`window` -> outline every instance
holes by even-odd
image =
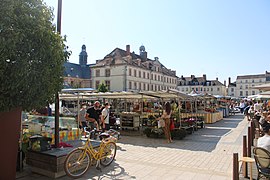
[[[186,88],[186,91],[188,91],[188,88]]]
[[[220,91],[220,88],[218,86],[217,91]]]
[[[96,81],[96,86],[95,84],[96,89],[98,89],[100,82],[101,81]]]
[[[137,75],[137,72],[134,68],[134,77],[138,76]]]
[[[147,73],[147,79],[151,78],[150,77],[149,73]]]
[[[145,72],[143,72],[143,78],[145,78]]]
[[[211,88],[211,91],[213,91],[213,88]]]
[[[160,75],[158,75],[158,81],[160,81]]]
[[[105,77],[110,77],[110,69],[106,69],[105,72]]]
[[[106,79],[105,84],[107,87],[108,91],[110,91],[110,82],[111,81],[107,80]]]
[[[161,80],[163,83],[163,76],[161,76]]]
[[[255,95],[255,91],[252,91],[252,95]]]
[[[129,82],[129,89],[132,89],[132,82]]]
[[[134,89],[137,90],[137,82],[134,82]]]
[[[184,88],[182,88],[182,92],[184,92]]]
[[[96,77],[100,77],[100,70],[98,68],[96,71]]]
[[[234,88],[231,88],[231,92],[234,92]]]
[[[246,96],[248,96],[248,91],[246,91]]]
[[[146,90],[146,84],[144,82],[143,86],[143,90]]]
[[[260,78],[259,82],[261,83],[262,81]]]
[[[253,78],[252,83],[254,83],[254,79]]]
[[[141,71],[139,71],[139,78],[141,78]]]
[[[132,76],[132,69],[129,69],[129,76]]]
[[[240,85],[240,89],[242,89],[242,85]]]
[[[141,90],[141,83],[139,83],[139,88],[137,89]]]
[[[244,81],[247,83],[248,83],[248,80]]]
[[[241,90],[240,92],[240,96],[243,96],[243,92]]]
[[[157,75],[155,73],[155,82],[157,79]]]
[[[245,88],[248,89],[248,85],[246,85]]]
[[[153,80],[153,74],[151,74],[151,80]]]
[[[207,88],[207,92],[209,92],[209,88]]]

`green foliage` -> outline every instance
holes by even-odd
[[[103,83],[99,84],[98,88],[98,92],[108,92],[108,89],[106,85],[102,82]]]
[[[70,54],[67,50],[67,46],[64,45],[65,38],[61,37],[56,31],[56,27],[53,23],[53,11],[44,4],[43,0],[0,0],[0,57],[0,111],[6,111],[16,107],[21,107],[25,110],[35,108],[44,107],[47,103],[53,101],[55,93],[62,89],[63,81],[62,76],[63,74],[63,64]]]

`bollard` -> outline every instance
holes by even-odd
[[[233,153],[233,180],[239,180],[239,166],[238,157],[238,153]]]
[[[251,140],[251,145],[254,146],[255,132],[255,126],[253,120],[251,122],[251,136],[252,142]]]
[[[251,157],[251,147],[252,145],[251,146],[252,142],[252,135],[251,130],[252,132],[251,127],[248,127],[248,137],[247,152],[247,157]]]
[[[247,139],[245,134],[243,137],[243,157],[247,157]],[[247,164],[246,162],[241,163],[243,164],[243,168],[242,166],[243,171],[243,175],[246,179],[248,177]]]

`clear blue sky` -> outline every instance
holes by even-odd
[[[256,74],[263,73],[267,70],[270,71],[270,0],[151,0],[67,0],[63,0],[62,21],[62,34],[67,36],[67,44],[73,52],[69,62],[79,63],[78,56],[81,50],[82,43],[86,45],[88,54],[88,63],[94,63],[96,59],[101,59],[117,47],[124,49],[127,44],[130,44],[132,52],[138,53],[139,47],[143,44],[146,48],[149,58],[159,57],[160,62],[164,64],[166,67],[177,71],[177,75],[189,76],[193,74],[197,76],[207,75],[207,79],[213,80],[217,77],[222,82],[230,76],[234,82],[237,75]],[[56,17],[57,4],[58,0],[43,0],[50,6],[54,7]]]

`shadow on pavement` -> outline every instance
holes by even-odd
[[[94,180],[111,179],[121,179],[124,177],[130,179],[136,179],[136,177],[128,175],[130,174],[126,172],[125,173],[125,169],[117,164],[115,160],[112,164],[107,167],[100,167],[102,168],[101,171],[97,170],[95,167],[91,167],[83,177],[79,178],[81,180],[89,179]],[[70,179],[73,179],[66,176],[59,179],[63,180]]]
[[[222,137],[228,135],[232,130],[232,129],[236,128],[243,119],[243,115],[238,114],[238,115],[231,116],[213,124],[206,124],[205,128],[198,130],[191,134],[187,135],[184,139],[180,140],[174,140],[174,143],[167,144],[165,139],[160,139],[148,138],[145,136],[122,136],[119,142],[126,145],[143,146],[143,147],[158,148],[162,147],[167,148],[172,148],[185,150],[200,151],[210,152],[214,150],[216,146]],[[121,148],[121,143],[120,146]]]

